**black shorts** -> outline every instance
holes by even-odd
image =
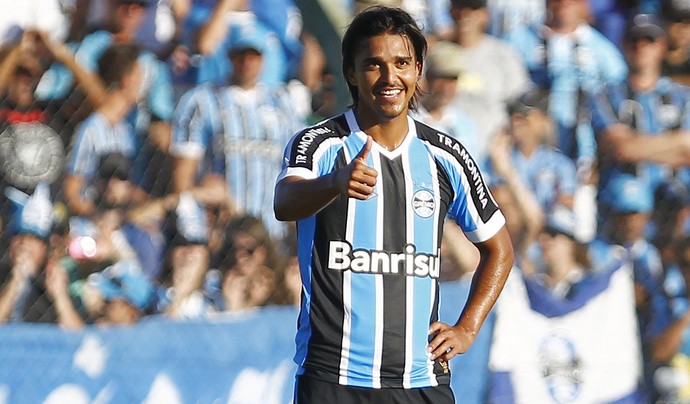
[[[449,385],[441,385],[434,387],[409,389],[395,388],[388,388],[376,389],[345,386],[316,379],[302,375],[296,378],[294,404],[318,404],[322,403],[339,404],[423,404],[455,404],[455,398]]]

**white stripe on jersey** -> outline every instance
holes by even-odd
[[[379,273],[374,275],[376,288],[376,320],[375,339],[374,354],[372,372],[372,384],[373,388],[381,388],[381,370],[383,346],[384,304],[383,275]],[[384,180],[382,175],[377,176],[377,183],[374,190],[377,194],[376,199],[377,213],[376,236],[375,243],[377,251],[383,250],[383,235],[384,225],[383,221],[384,213],[384,197],[383,193],[384,185]],[[374,163],[374,168],[378,173],[382,173],[381,162],[381,154],[376,150],[372,149],[370,154]]]
[[[433,145],[425,141],[424,143],[426,144],[435,156],[437,156],[451,164],[458,173],[461,174],[462,188],[466,195],[467,207],[473,222],[476,223],[478,228],[482,226],[483,221],[475,204],[471,196],[471,186],[462,166],[455,157],[446,151]],[[474,231],[466,231],[464,228],[463,230],[470,241],[475,242],[485,241],[481,235]],[[498,228],[491,227],[489,233],[493,235],[497,232]],[[488,224],[493,222],[498,216],[494,215],[487,223]],[[490,197],[495,204],[492,195],[487,191],[487,197]]]
[[[351,281],[352,271],[343,271],[343,332],[341,350],[341,355],[339,384],[344,385],[348,385],[348,374],[349,360],[351,341],[352,315],[352,298]],[[348,212],[346,233],[345,237],[347,242],[352,243],[354,238],[354,228],[355,198],[348,198]],[[351,159],[348,150],[344,146],[343,151],[347,164]]]
[[[430,169],[431,175],[434,180],[432,184],[435,202],[435,206],[440,206],[441,202],[440,192],[440,188],[438,180],[438,168],[434,158],[429,158]],[[434,251],[440,250],[441,240],[438,240],[439,230],[438,226],[443,226],[443,219],[439,217],[440,209],[435,209],[433,214],[434,216],[434,228],[432,233],[433,241]],[[438,382],[434,370],[434,363],[428,353],[427,358],[427,367],[432,386],[438,386]],[[432,282],[430,297],[431,299],[428,317],[430,319],[433,313],[436,293],[437,282]]]
[[[405,347],[405,366],[403,376],[403,387],[407,389],[411,388],[411,373],[414,360],[414,284],[414,277],[407,277],[406,282],[406,312]],[[410,202],[413,198],[413,193],[414,187],[410,164],[410,154],[409,152],[402,155],[402,160],[405,183],[405,200]],[[414,211],[406,205],[406,243],[413,243],[415,239],[414,234]]]

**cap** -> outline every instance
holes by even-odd
[[[53,205],[50,196],[50,190],[48,184],[44,182],[40,182],[36,187],[32,195],[30,196],[10,186],[4,191],[9,200],[13,202],[15,209],[8,226],[10,233],[19,234],[31,234],[42,239],[47,239],[51,233],[53,221]]]
[[[558,204],[548,213],[544,227],[544,232],[554,234],[563,234],[575,241],[576,217],[574,211],[562,204]]]
[[[117,0],[117,3],[120,4],[138,4],[144,7],[146,7],[151,4],[151,0]]]
[[[262,30],[260,27],[248,25],[238,25],[232,27],[229,36],[227,47],[229,52],[236,52],[248,49],[252,49],[260,53],[263,53],[268,39],[268,33]]]
[[[180,244],[206,244],[208,241],[208,226],[205,208],[200,204],[187,192],[180,193],[178,204],[175,211],[175,219],[177,234],[177,242]]]
[[[690,20],[690,0],[663,0],[662,3],[661,14],[665,20],[673,22],[681,22],[686,20]]]
[[[462,55],[456,44],[446,41],[440,41],[432,46],[426,58],[426,66],[427,74],[435,77],[450,78],[456,78],[462,73]]]
[[[98,174],[98,178],[105,179],[116,178],[122,180],[127,180],[129,177],[131,169],[131,161],[121,153],[111,153],[101,157],[99,165]]]
[[[646,213],[651,212],[654,206],[654,195],[650,185],[646,182],[631,174],[622,173],[620,174],[615,174],[610,180],[605,183],[601,192],[600,201],[611,209],[619,213]]]
[[[87,281],[96,287],[105,300],[122,299],[136,307],[140,310],[146,309],[150,302],[154,293],[153,286],[146,276],[142,273],[135,261],[120,261],[106,268],[100,272],[94,273],[88,276]]]
[[[526,92],[517,99],[508,105],[508,112],[511,114],[519,114],[525,116],[534,110],[538,110],[545,114],[548,113],[550,93],[546,90],[535,88]]]
[[[487,0],[451,0],[452,6],[458,8],[469,8],[475,10],[487,7]]]
[[[645,38],[653,40],[666,35],[664,27],[664,22],[657,16],[653,14],[637,14],[629,22],[625,34],[625,39],[628,41],[633,41]]]

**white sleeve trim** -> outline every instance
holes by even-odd
[[[204,155],[205,151],[205,147],[197,143],[191,142],[179,142],[171,145],[169,151],[172,156],[185,158],[196,159],[200,159]]]
[[[314,172],[308,169],[301,167],[288,167],[281,172],[277,178],[276,183],[280,182],[283,179],[289,177],[294,176],[309,180],[309,179],[313,179],[317,178]]]
[[[498,232],[505,224],[505,218],[500,210],[496,210],[496,211],[489,220],[489,221],[485,223],[480,225],[476,230],[465,233],[469,241],[476,243],[480,243],[486,241],[498,233]]]

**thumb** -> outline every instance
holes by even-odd
[[[365,162],[371,149],[373,140],[372,140],[371,136],[367,136],[367,139],[365,144],[362,149],[359,153],[355,158],[356,159],[360,159],[364,162]]]

